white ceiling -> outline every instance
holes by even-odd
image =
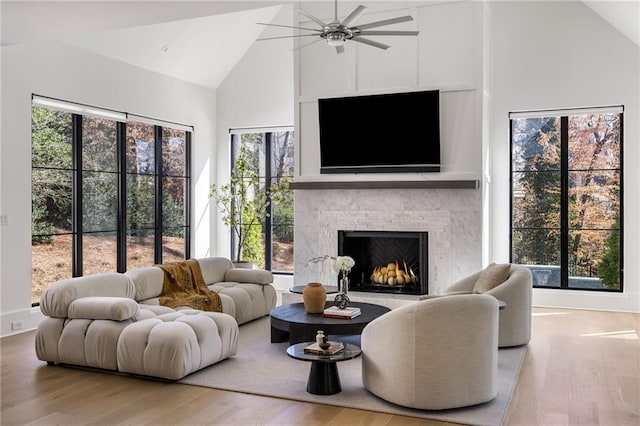
[[[73,1],[34,1],[28,0],[12,1],[0,0],[1,23],[0,40],[4,45],[55,39],[119,60],[182,80],[216,89],[236,63],[265,28],[255,23],[272,21],[283,4],[294,3],[290,0],[180,1],[129,1],[121,0],[103,1],[95,0]],[[640,47],[640,0],[612,1],[584,0],[585,4]],[[357,3],[344,0],[340,9],[351,10]],[[287,34],[286,30],[280,34],[267,33],[271,36]]]
[[[286,0],[244,0],[226,1],[218,0],[208,1],[198,0],[194,1],[182,0],[167,1],[143,0],[134,1],[118,0],[103,1],[99,0],[44,1],[24,0],[0,0],[1,28],[0,34],[3,45],[33,41],[62,38],[66,36],[120,29],[193,18],[223,14],[290,3]]]
[[[640,46],[640,0],[612,1],[604,1],[584,0],[584,3],[595,12],[625,35],[637,45]]]
[[[102,1],[94,0],[72,1],[8,1],[2,0],[0,4],[1,22],[0,31],[2,46],[20,43],[57,40],[143,68],[182,80],[216,89],[222,81],[265,28],[255,22],[270,22],[286,1],[270,0],[246,1]]]
[[[97,33],[90,33],[79,37],[64,39],[68,43],[136,66],[167,75],[174,78],[212,88],[217,88],[227,75],[255,41],[264,29],[255,22],[270,22],[282,6],[270,6],[270,7],[190,19]]]

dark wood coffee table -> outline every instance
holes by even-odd
[[[316,314],[310,314],[305,311],[303,303],[298,303],[282,305],[275,308],[270,312],[271,330],[271,342],[276,343],[289,340],[292,345],[301,342],[314,341],[318,330],[323,330],[326,335],[359,335],[367,324],[376,318],[391,310],[387,307],[374,304],[359,302],[351,302],[350,306],[360,307],[362,314],[356,318],[348,319],[325,318],[322,313]],[[325,306],[333,306],[333,301],[328,301]]]

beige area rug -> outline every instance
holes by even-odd
[[[181,379],[179,383],[246,393],[374,411],[463,424],[497,426],[503,423],[526,351],[525,347],[499,349],[498,381],[498,396],[490,402],[466,408],[437,411],[409,409],[389,403],[375,396],[363,388],[361,377],[361,363],[360,358],[337,363],[342,386],[342,392],[334,395],[322,396],[306,393],[306,384],[311,363],[294,359],[286,355],[287,343],[270,343],[270,325],[269,318],[265,317],[240,326],[238,352],[235,356]]]

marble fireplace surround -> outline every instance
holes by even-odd
[[[338,230],[367,231],[395,231],[428,232],[428,250],[429,254],[428,281],[429,294],[440,293],[453,282],[478,270],[482,262],[482,221],[481,190],[477,188],[373,188],[345,189],[303,186],[295,188],[295,252],[294,256],[295,272],[294,285],[304,285],[309,282],[317,281],[329,285],[336,284],[336,276],[328,262],[306,265],[309,259],[325,255],[338,255]]]

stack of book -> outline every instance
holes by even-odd
[[[332,355],[338,353],[344,349],[344,343],[340,342],[329,342],[331,346],[327,349],[323,349],[319,347],[318,343],[314,343],[309,345],[304,348],[304,353],[309,353],[325,355]]]
[[[360,308],[356,307],[348,307],[341,309],[336,306],[332,306],[324,310],[323,316],[329,318],[351,319],[360,316],[361,312]]]

